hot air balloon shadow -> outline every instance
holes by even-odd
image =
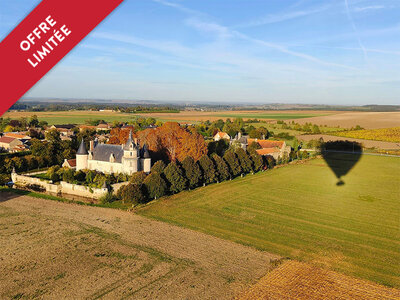
[[[348,174],[350,170],[354,167],[361,157],[362,153],[362,147],[360,143],[349,141],[330,141],[322,144],[321,148],[321,152],[322,156],[330,168],[334,173],[338,179],[337,186],[341,186],[345,184],[342,178],[344,175]]]

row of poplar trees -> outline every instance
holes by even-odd
[[[161,160],[156,162],[153,166],[149,175],[142,172],[135,173],[132,177],[129,184],[119,189],[117,193],[117,197],[125,202],[140,203],[145,203],[152,199],[156,199],[168,194],[175,194],[187,189],[193,189],[200,186],[228,180],[244,174],[257,172],[264,169],[265,166],[263,158],[255,151],[248,152],[241,148],[235,150],[230,149],[221,157],[215,153],[210,156],[204,155],[196,162],[192,157],[188,156],[181,162],[177,161],[172,161],[167,165]]]

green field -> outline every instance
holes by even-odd
[[[322,159],[316,159],[303,164],[292,165],[223,183],[215,184],[161,199],[141,209],[138,213],[156,219],[187,227],[274,253],[308,262],[354,276],[400,288],[400,232],[399,228],[400,212],[399,186],[400,158],[382,157],[364,155],[353,169],[343,178],[345,185],[336,186],[337,179]]]

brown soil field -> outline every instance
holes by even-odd
[[[246,290],[269,271],[271,260],[280,259],[277,256],[187,229],[152,220],[124,211],[70,204],[0,192],[0,299],[36,298],[67,299],[127,298],[132,299],[231,299]]]
[[[306,114],[317,115],[333,114],[338,113],[333,111],[320,111],[306,110],[302,111],[294,110],[244,110],[237,111],[228,110],[224,111],[216,111],[212,112],[206,111],[182,111],[179,113],[151,113],[141,114],[142,116],[147,117],[153,117],[159,119],[175,121],[185,121],[189,123],[192,122],[207,121],[205,120],[214,121],[220,119],[226,120],[228,118],[220,115],[233,115],[229,118],[240,117],[243,115],[252,115],[251,119],[256,118],[258,114],[263,121],[277,121],[274,119],[266,119],[261,116],[267,114],[277,114],[275,115],[284,114],[302,115]],[[243,117],[244,121],[245,120],[250,118]]]
[[[350,128],[359,125],[362,127],[367,129],[395,127],[400,126],[400,112],[344,112],[325,116],[320,116],[308,118],[296,119],[292,120],[300,124],[303,124],[307,122],[314,124],[321,125],[326,125],[330,127],[340,126],[343,128]]]
[[[400,148],[400,143],[396,143],[370,140],[358,139],[343,137],[334,136],[321,134],[316,134],[312,135],[302,135],[296,136],[297,139],[303,141],[308,141],[323,138],[324,142],[331,141],[345,140],[357,142],[363,144],[365,148],[374,148],[392,150],[399,150]]]
[[[364,280],[357,279],[328,270],[312,266],[311,265],[295,261],[286,261],[277,268],[271,271],[256,284],[237,299],[245,300],[266,299],[303,299],[307,300],[314,299],[358,299],[362,300],[391,299],[400,299],[400,290],[390,288]]]

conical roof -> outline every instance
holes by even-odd
[[[133,141],[132,132],[131,130],[127,141],[124,146],[124,150],[130,150],[131,145],[132,145],[132,149],[133,147],[134,149],[135,145]]]
[[[88,153],[88,152],[85,145],[83,138],[82,140],[78,150],[76,154],[79,155],[87,155]]]
[[[150,155],[146,144],[144,144],[142,151],[143,149],[143,158],[150,158]]]

